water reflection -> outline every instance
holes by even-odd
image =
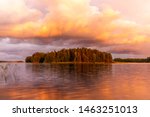
[[[148,93],[150,89],[149,85],[150,81],[149,77],[150,73],[150,64],[119,64],[107,65],[101,64],[103,65],[89,64],[51,64],[53,65],[47,64],[17,64],[17,68],[15,75],[15,80],[12,81],[13,77],[7,77],[7,82],[1,82],[3,80],[0,80],[0,95],[0,99],[150,99],[150,94]],[[12,66],[15,64],[11,64],[11,68]],[[12,75],[7,75],[10,76]]]
[[[102,78],[104,78],[100,76],[107,73],[110,74],[111,72],[111,65],[102,65],[84,64],[79,64],[73,65],[75,64],[58,65],[54,65],[44,64],[38,65],[32,65],[32,67],[28,65],[26,66],[28,71],[26,72],[32,71],[32,75],[34,75],[34,79],[35,77],[37,81],[35,83],[35,78],[32,85],[35,87],[41,87],[39,88],[45,87],[49,87],[54,88],[61,91],[62,92],[66,92],[71,93],[75,91],[73,90],[77,90],[82,88],[86,89],[90,89],[95,86],[95,83],[97,83],[98,79]],[[103,72],[108,72],[106,73]]]

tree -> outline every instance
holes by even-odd
[[[75,48],[73,49],[63,49],[59,51],[54,51],[47,53],[42,53],[38,52],[29,57],[26,58],[26,62],[41,63],[45,62],[44,63],[61,62],[76,62],[74,63],[78,62],[80,63],[83,62],[95,62],[93,63],[98,62],[105,62],[109,63],[112,62],[112,57],[110,53],[102,52],[95,49],[81,48]]]
[[[28,63],[31,63],[32,62],[32,58],[33,57],[29,56],[24,60]]]
[[[32,58],[32,62],[37,63],[43,63],[45,58],[45,53],[42,53],[38,52],[34,54],[33,54]]]
[[[150,57],[147,57],[147,62],[150,62]]]

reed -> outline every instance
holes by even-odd
[[[11,78],[16,79],[17,72],[16,71],[17,65],[14,64],[14,65],[7,63],[5,64],[0,64],[0,80],[4,80],[6,83],[10,77]]]

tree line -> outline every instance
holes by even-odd
[[[109,53],[98,51],[100,50],[85,48],[76,48],[72,49],[63,49],[59,51],[54,51],[46,53],[38,52],[35,53],[31,56],[26,57],[25,61],[28,63],[49,63],[66,62],[76,62],[74,63],[79,62],[77,63],[86,62],[84,63],[93,62],[100,62],[111,63],[112,61],[112,55]]]
[[[137,63],[144,62],[150,62],[150,57],[146,57],[148,58],[123,58],[125,59],[121,58],[116,58],[115,57],[114,62],[139,62]]]

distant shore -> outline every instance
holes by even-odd
[[[150,57],[146,57],[148,58],[116,58],[112,60],[115,62],[119,62],[122,63],[120,62],[127,63],[150,63]]]
[[[0,61],[0,63],[24,63],[24,61]]]
[[[123,63],[121,64],[130,63],[140,63],[138,64],[143,63],[150,63],[150,62],[111,62],[116,64],[120,64]]]

